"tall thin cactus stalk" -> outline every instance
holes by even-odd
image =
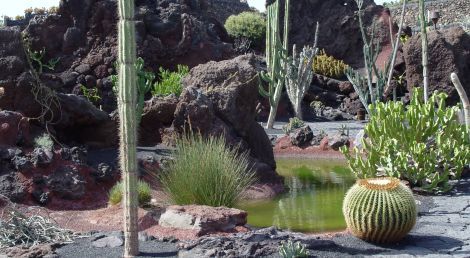
[[[460,81],[456,73],[452,73],[451,76],[451,80],[453,83],[456,89],[457,90],[463,104],[466,128],[470,138],[470,103],[467,94]]]
[[[360,30],[364,43],[363,52],[364,50],[364,59],[366,75],[365,77],[351,68],[346,69],[346,76],[353,86],[367,112],[371,113],[368,106],[369,102],[373,104],[384,99],[384,95],[388,92],[391,78],[393,74],[393,67],[395,62],[397,50],[399,46],[398,42],[393,44],[393,50],[386,64],[384,72],[379,70],[376,63],[380,49],[380,45],[377,39],[374,39],[375,25],[374,23],[372,33],[369,41],[362,18],[363,16],[363,0],[355,0],[358,6],[359,11],[358,14]],[[401,21],[399,31],[399,35],[402,29],[404,17],[404,12],[406,4],[404,0]],[[397,41],[400,39],[398,34]],[[376,80],[374,81],[374,76]]]
[[[317,22],[314,45],[313,47],[305,46],[300,54],[301,55],[297,55],[296,46],[295,44],[293,47],[292,57],[288,59],[286,66],[286,71],[285,84],[287,93],[290,100],[294,108],[294,111],[297,117],[302,120],[303,119],[302,112],[301,104],[304,96],[307,90],[310,86],[313,76],[314,71],[311,68],[318,51],[317,45],[319,29],[319,23]]]
[[[137,122],[136,109],[137,97],[136,55],[135,23],[134,16],[134,0],[118,0],[119,18],[118,33],[118,46],[119,52],[118,56],[119,72],[118,106],[120,121],[120,165],[122,173],[124,185],[124,192],[123,196],[124,204],[124,234],[125,238],[124,257],[134,257],[139,254],[137,219],[138,206],[137,191],[137,160],[136,156],[137,138]]]
[[[277,114],[277,109],[284,85],[285,70],[285,66],[284,64],[288,54],[289,20],[290,4],[290,0],[285,0],[284,26],[283,35],[283,43],[281,43],[280,24],[279,18],[280,16],[280,0],[276,0],[267,6],[267,24],[266,47],[266,60],[268,73],[261,73],[260,75],[261,79],[267,82],[269,86],[268,91],[265,90],[261,84],[259,88],[261,96],[262,95],[269,98],[270,106],[270,112],[266,128],[272,128]]]
[[[429,81],[428,58],[428,49],[427,26],[427,21],[425,15],[425,0],[419,0],[419,15],[421,31],[422,49],[422,55],[423,77],[424,99],[424,100],[426,104],[428,100],[429,90]]]
[[[398,50],[398,46],[400,42],[400,38],[403,26],[407,1],[405,0],[403,2],[400,20],[399,30],[398,31],[395,43],[393,43],[393,36],[392,32],[390,35],[392,42],[393,51],[392,55],[391,64],[389,68],[389,72],[385,91],[384,91],[386,94],[391,86],[391,80],[392,80],[395,63]],[[396,99],[396,89],[394,89],[394,102]],[[392,25],[390,22],[390,30],[392,30]]]

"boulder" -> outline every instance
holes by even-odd
[[[0,111],[0,145],[10,146],[23,145],[29,145],[31,144],[29,119],[27,119],[21,114],[17,112],[7,111]]]
[[[85,195],[86,191],[86,182],[82,175],[81,175],[76,167],[72,166],[61,166],[55,170],[53,174],[49,177],[48,184],[49,189],[55,194],[60,197],[64,199],[71,200],[75,200],[79,199]]]
[[[233,230],[236,226],[244,226],[247,222],[247,213],[244,211],[236,209],[223,207],[216,207],[192,205],[185,206],[169,206],[159,219],[159,225],[163,227],[183,229],[197,230],[199,235]]]
[[[310,126],[307,125],[300,128],[295,129],[291,134],[290,132],[290,137],[292,145],[302,147],[306,145],[309,145],[311,140],[313,139],[313,132],[310,127]]]
[[[175,95],[171,95],[166,97],[153,97],[149,100],[145,102],[145,104],[141,121],[139,134],[141,146],[153,146],[157,144],[162,142],[162,130],[166,127],[170,127],[174,119],[174,114],[176,110],[179,100]]]
[[[14,202],[21,202],[26,196],[27,190],[25,186],[21,183],[19,178],[17,174],[12,172],[13,173],[3,174],[5,175],[0,175],[0,195],[6,196],[9,199]]]
[[[185,89],[175,112],[174,129],[191,124],[192,128],[201,131],[202,133],[209,132],[216,135],[224,135],[228,143],[240,146],[241,151],[249,151],[250,155],[255,161],[264,163],[271,167],[271,182],[279,182],[279,178],[275,172],[276,167],[271,143],[263,128],[256,121],[256,108],[258,96],[258,73],[260,69],[260,61],[255,55],[243,55],[230,60],[218,62],[210,62],[193,68],[183,80]],[[259,177],[266,178],[265,174]]]
[[[458,26],[452,28],[438,31],[432,30],[428,32],[428,46],[429,62],[428,66],[429,72],[429,94],[435,91],[444,92],[449,95],[448,104],[454,104],[459,103],[460,99],[458,94],[450,79],[450,74],[454,72],[457,73],[468,95],[470,91],[470,35]],[[423,84],[421,38],[419,33],[410,38],[405,44],[403,49],[406,66],[406,78],[408,91],[412,92],[413,87],[421,87]]]
[[[347,135],[341,134],[338,133],[338,134],[333,135],[332,137],[328,137],[328,146],[332,149],[337,151],[343,146],[349,146],[350,142],[349,143],[349,138]]]

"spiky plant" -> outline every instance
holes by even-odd
[[[298,118],[303,119],[301,105],[305,94],[310,86],[313,76],[313,71],[311,68],[318,50],[317,46],[319,27],[319,23],[317,22],[314,45],[313,47],[305,46],[299,56],[296,50],[296,45],[294,44],[293,48],[292,57],[288,59],[286,64],[286,69],[285,84],[287,93],[290,100],[294,108],[295,113]]]
[[[134,14],[134,0],[118,0],[119,17],[118,32],[118,63],[119,65],[118,106],[120,121],[120,166],[123,174],[124,190],[124,234],[125,240],[124,253],[124,257],[135,257],[139,252],[138,239],[137,214],[138,210],[137,187],[137,169],[136,146],[137,138],[137,122],[136,109],[137,97],[136,55],[135,25]]]
[[[367,179],[359,179],[356,184],[349,189],[343,203],[343,212],[348,228],[353,235],[367,241],[377,243],[392,243],[400,240],[409,233],[416,223],[417,214],[415,201],[411,190],[396,178],[371,178]]]
[[[137,188],[139,204],[143,206],[147,205],[151,200],[151,189],[150,185],[146,182],[142,180],[139,180],[138,183],[138,188]],[[121,203],[123,195],[123,182],[119,182],[111,188],[109,192],[109,204],[114,205]]]
[[[267,15],[266,38],[266,53],[267,73],[260,73],[261,79],[268,83],[269,87],[267,91],[260,85],[259,90],[261,95],[269,98],[270,106],[270,112],[267,123],[266,128],[272,128],[277,114],[277,109],[284,86],[284,79],[286,72],[285,64],[287,59],[288,53],[289,20],[290,0],[285,0],[285,5],[283,38],[283,42],[281,42],[280,26],[280,1],[278,0],[267,2]]]

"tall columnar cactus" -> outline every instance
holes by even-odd
[[[395,178],[374,178],[372,179],[359,179],[357,182],[347,193],[343,203],[343,212],[348,228],[353,235],[367,241],[377,243],[390,243],[397,242],[409,233],[416,223],[417,211],[415,201],[412,193],[410,189]]]
[[[138,240],[137,215],[138,208],[137,189],[137,160],[136,156],[137,130],[137,118],[136,113],[137,97],[136,55],[135,23],[134,18],[134,0],[118,0],[119,17],[118,34],[118,63],[119,65],[118,106],[120,121],[120,165],[123,176],[124,188],[124,232],[125,238],[124,257],[133,257],[139,254]]]
[[[466,127],[470,137],[470,103],[467,94],[460,81],[456,73],[452,73],[451,75],[451,79],[461,99],[463,105],[465,120]]]
[[[269,97],[270,107],[270,112],[266,128],[272,128],[274,123],[280,98],[284,85],[284,78],[286,73],[284,64],[286,61],[288,54],[289,20],[290,0],[285,0],[284,27],[283,33],[284,39],[282,44],[281,42],[280,25],[279,16],[280,18],[280,0],[268,1],[267,12],[266,53],[267,73],[261,72],[260,77],[270,85],[267,92],[261,84],[259,88],[260,94],[266,97]]]
[[[296,45],[293,46],[292,57],[287,60],[286,67],[286,71],[285,84],[287,93],[290,100],[293,105],[296,116],[300,119],[302,119],[302,115],[301,104],[304,96],[306,92],[309,87],[313,77],[313,71],[311,68],[314,61],[315,57],[318,52],[317,44],[319,28],[319,24],[317,23],[314,46],[313,47],[305,46],[299,56],[297,56]]]
[[[427,26],[427,21],[425,15],[426,8],[425,7],[425,0],[419,0],[419,15],[421,31],[422,49],[422,56],[423,76],[423,80],[424,96],[425,104],[428,100],[429,88],[429,81],[428,58],[428,49]]]
[[[370,101],[372,104],[383,100],[384,94],[388,91],[389,78],[391,77],[389,69],[393,71],[394,61],[395,63],[396,54],[399,44],[394,44],[394,48],[386,64],[384,71],[380,71],[376,65],[379,52],[381,48],[378,40],[374,38],[376,26],[374,22],[373,27],[372,34],[369,41],[363,21],[363,0],[355,0],[358,6],[359,11],[358,14],[360,28],[362,37],[364,44],[363,48],[366,77],[351,68],[346,69],[346,75],[348,79],[352,84],[367,112],[370,113],[368,105]],[[402,21],[404,18],[404,12],[406,4],[404,0],[402,12]],[[404,24],[401,21],[401,26]]]

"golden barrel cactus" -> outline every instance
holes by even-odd
[[[352,234],[366,241],[376,243],[392,243],[400,240],[409,233],[414,226],[416,222],[417,213],[416,204],[411,190],[396,178],[370,178],[368,179],[359,179],[356,183],[347,193],[343,203],[343,212],[348,228]]]

